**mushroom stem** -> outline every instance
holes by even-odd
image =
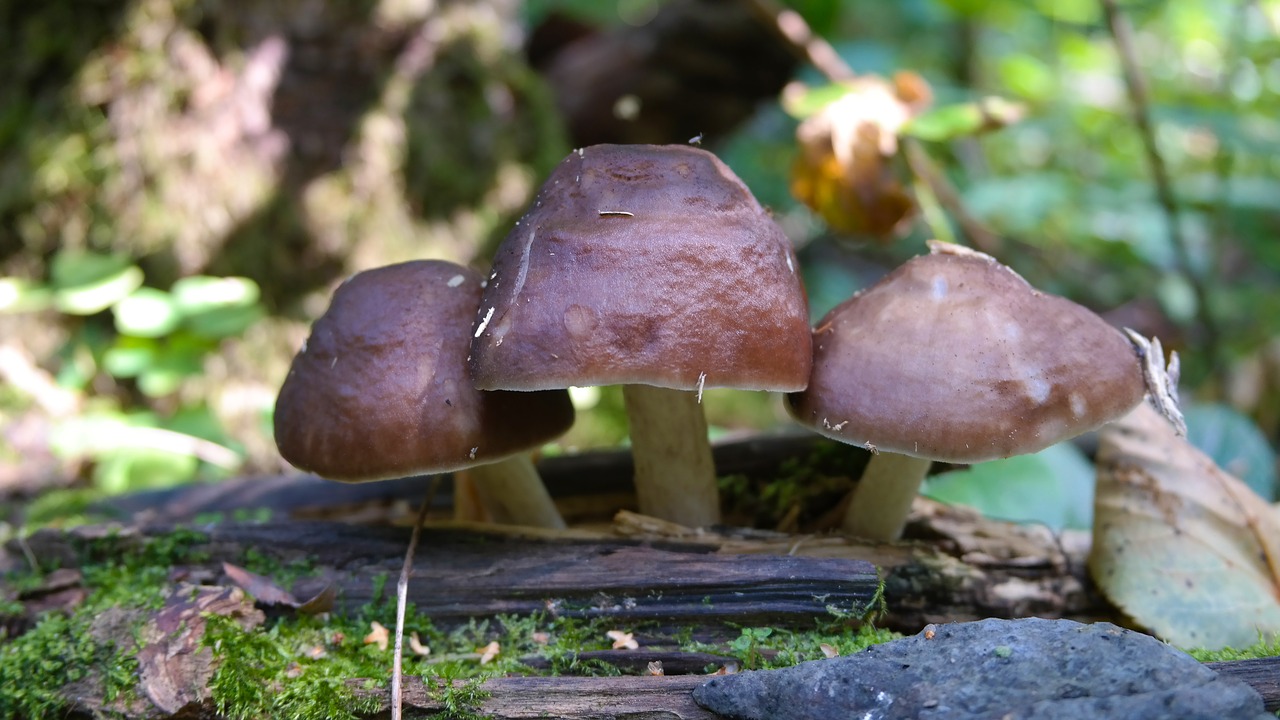
[[[880,541],[893,541],[901,537],[911,505],[931,464],[931,460],[888,452],[880,452],[872,457],[854,491],[842,525],[843,531],[854,536]]]
[[[644,514],[696,528],[717,524],[720,520],[719,500],[714,466],[704,414],[697,393],[644,385],[625,385],[623,391],[629,422],[639,509]]]
[[[470,468],[469,473],[482,503],[495,523],[560,529],[564,529],[566,525],[550,496],[528,453],[520,453],[498,461]]]

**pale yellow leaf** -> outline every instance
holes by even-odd
[[[1180,647],[1240,647],[1254,644],[1261,636],[1280,634],[1280,518],[1265,501],[1174,432],[1174,428],[1145,401],[1128,415],[1104,427],[1099,434],[1093,546],[1089,564],[1096,583],[1115,605],[1164,639]]]

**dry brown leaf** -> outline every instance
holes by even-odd
[[[410,649],[416,654],[420,656],[429,656],[431,652],[431,648],[421,643],[417,631],[410,634],[409,643]]]
[[[500,645],[497,641],[493,641],[482,648],[478,648],[476,652],[480,653],[479,663],[482,665],[487,664],[496,658],[499,654],[501,650]]]
[[[662,662],[659,660],[654,660],[649,662],[648,662],[646,670],[647,675],[654,676],[665,676],[665,671]]]
[[[833,228],[841,231],[890,239],[905,228],[914,211],[914,202],[904,187],[892,159],[897,154],[899,130],[931,102],[931,91],[923,79],[911,73],[900,73],[892,83],[876,76],[865,76],[851,82],[846,94],[800,124],[795,134],[801,151],[792,168],[791,194],[820,214]]]
[[[228,562],[222,562],[223,570],[230,580],[254,598],[259,604],[271,606],[282,606],[294,609],[300,613],[310,615],[323,613],[332,609],[336,598],[336,590],[332,584],[328,585],[314,597],[306,601],[301,601],[267,577],[256,574]]]
[[[1182,647],[1216,648],[1253,645],[1261,635],[1280,634],[1280,518],[1263,499],[1189,443],[1146,401],[1128,415],[1102,428],[1098,455],[1093,547],[1089,565],[1094,579],[1112,602],[1165,640]]]
[[[156,706],[167,713],[173,713],[207,695],[207,684],[214,672],[213,651],[203,643],[207,616],[216,615],[233,618],[246,630],[265,621],[263,613],[255,608],[239,587],[197,587],[183,584],[169,596],[166,604],[142,630],[142,649],[137,653],[139,684],[141,689]]]
[[[826,658],[833,658],[840,655],[839,650],[834,646],[823,642],[819,647]]]
[[[606,636],[612,640],[612,649],[637,649],[639,646],[632,633],[615,630],[606,632]]]
[[[389,629],[376,621],[371,621],[371,632],[364,637],[363,642],[366,644],[376,644],[381,651],[387,650],[389,639]]]

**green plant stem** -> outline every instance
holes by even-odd
[[[1220,367],[1220,344],[1219,333],[1209,305],[1208,291],[1202,277],[1194,271],[1190,250],[1179,219],[1179,208],[1166,164],[1157,144],[1146,86],[1137,64],[1131,25],[1114,0],[1100,0],[1108,28],[1118,51],[1124,81],[1133,109],[1134,121],[1140,134],[1156,191],[1157,200],[1165,214],[1171,243],[1179,272],[1189,283],[1195,296],[1197,321],[1203,334],[1204,348],[1215,371]]]

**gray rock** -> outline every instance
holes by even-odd
[[[791,668],[714,677],[694,691],[694,700],[707,709],[736,720],[855,720],[1019,718],[1050,720],[1113,718],[1144,720],[1175,718],[1179,720],[1276,719],[1264,711],[1263,699],[1245,683],[1219,675],[1189,656],[1153,638],[1106,623],[1087,625],[1071,621],[1035,619],[991,620],[935,626],[931,639],[924,633],[873,647],[853,655],[804,663]]]

